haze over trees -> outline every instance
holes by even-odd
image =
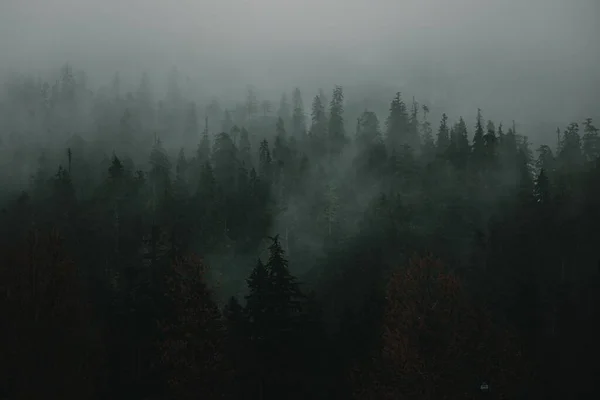
[[[566,75],[556,77],[552,103],[575,104],[580,108],[550,115],[501,92],[469,88],[469,81],[445,82],[427,78],[381,86],[353,84],[371,80],[369,71],[355,69],[356,62],[380,61],[367,30],[382,4],[362,8],[358,1],[347,3],[347,19],[361,12],[361,28],[345,19],[338,33],[321,34],[330,8],[314,8],[312,37],[339,43],[367,44],[345,61],[321,66],[300,80],[291,72],[306,69],[326,56],[303,49],[297,18],[280,19],[279,31],[266,23],[272,19],[239,4],[229,15],[227,32],[256,23],[241,42],[257,50],[246,61],[224,62],[215,51],[200,69],[183,43],[184,31],[191,35],[192,17],[166,6],[180,41],[171,54],[189,54],[161,71],[162,57],[139,74],[98,70],[77,62],[9,70],[3,78],[0,99],[0,398],[129,399],[479,399],[558,399],[592,397],[596,387],[600,311],[600,135],[595,98]],[[1,34],[14,28],[13,22],[3,25],[3,9],[18,19],[29,14],[16,6],[0,5],[0,49],[11,41]],[[269,52],[268,38],[279,33],[296,52]],[[273,72],[248,80],[268,52]],[[407,7],[395,20],[421,31],[408,21],[420,13]],[[452,85],[465,89],[451,101],[440,101],[440,94]],[[300,17],[300,10],[292,5],[278,14]],[[501,77],[488,65],[486,84]],[[523,42],[535,42],[535,20]],[[31,50],[5,52],[17,61]],[[197,35],[208,50],[221,47],[214,43]],[[291,62],[285,81],[276,71]],[[86,7],[73,4],[73,14],[85,15]],[[47,57],[76,60],[81,56],[53,54]],[[488,18],[490,34],[497,30],[496,19]],[[214,23],[206,23],[207,32],[221,32]],[[204,16],[222,6],[206,5]],[[525,9],[504,27],[522,20]],[[152,14],[140,5],[138,18]],[[492,14],[475,7],[472,16]],[[40,2],[37,12],[54,13]],[[245,73],[237,75],[228,69],[233,64]],[[389,3],[389,15],[403,9]],[[94,10],[100,20],[107,18],[99,8]],[[222,70],[210,69],[220,59]],[[129,59],[124,53],[114,65]],[[442,69],[453,71],[452,60]],[[508,85],[517,92],[518,80]]]

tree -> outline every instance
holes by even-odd
[[[252,155],[251,153],[252,149],[249,134],[249,132],[243,127],[240,133],[239,150],[239,159],[242,164],[247,168],[251,168],[253,164],[252,159]]]
[[[339,155],[341,152],[347,140],[345,132],[343,115],[344,109],[344,98],[342,86],[335,86],[330,104],[330,111],[328,131],[328,147],[330,155]]]
[[[203,132],[201,140],[198,146],[196,158],[200,166],[210,159],[211,150],[210,141],[208,133],[208,125],[207,123]]]
[[[583,123],[584,129],[584,134],[582,140],[582,148],[583,154],[587,161],[595,161],[600,155],[600,137],[598,133],[600,131],[593,124],[591,118],[587,118]]]
[[[377,144],[383,141],[382,140],[380,128],[380,124],[376,114],[371,111],[364,111],[358,121],[359,125],[358,142],[365,146]]]
[[[544,169],[542,168],[539,173],[535,181],[534,191],[534,195],[536,202],[544,205],[549,203],[551,199],[550,194],[550,183]]]
[[[407,268],[394,272],[390,278],[387,285],[381,344],[370,366],[355,372],[356,398],[396,399],[401,398],[429,399],[444,398],[479,398],[478,383],[484,380],[492,380],[496,392],[504,396],[514,396],[521,376],[522,361],[511,337],[494,325],[488,314],[475,306],[466,294],[461,283],[455,275],[445,269],[441,263],[431,257],[411,259]]]
[[[310,135],[312,140],[317,142],[323,144],[326,139],[327,135],[327,120],[325,112],[325,108],[323,104],[320,96],[315,96],[312,103]]]
[[[82,287],[78,270],[72,257],[67,252],[67,244],[64,237],[56,230],[44,231],[30,230],[25,237],[19,237],[10,247],[2,246],[2,263],[0,267],[0,312],[5,323],[0,334],[0,386],[5,396],[17,398],[40,398],[47,395],[56,398],[93,398],[98,389],[94,381],[98,372],[95,368],[101,361],[98,345],[91,340],[89,318],[92,313],[89,302]]]
[[[446,114],[444,113],[441,120],[439,129],[438,129],[436,145],[438,154],[445,154],[450,145],[450,141],[449,130],[447,123],[448,118]]]
[[[306,120],[301,93],[299,88],[295,88],[293,93],[292,100],[292,136],[298,139],[303,138],[306,133]]]
[[[259,176],[265,179],[270,180],[272,171],[272,160],[269,148],[268,142],[266,139],[261,142],[259,150]]]
[[[409,126],[408,116],[406,106],[401,97],[401,93],[398,91],[390,106],[390,113],[386,121],[386,143],[390,151],[399,151],[401,147],[403,145],[415,146],[415,143],[411,143],[408,130]]]
[[[579,125],[576,123],[571,123],[564,132],[562,137],[560,150],[558,157],[564,168],[571,171],[581,165],[583,159],[583,155],[581,149],[581,138],[579,134]]]
[[[487,132],[483,139],[484,139],[485,149],[485,159],[487,164],[495,165],[497,157],[498,148],[498,139],[496,136],[496,131],[494,123],[490,120],[488,120],[487,125]]]
[[[459,122],[454,125],[450,139],[450,153],[452,161],[457,168],[463,168],[466,166],[470,152],[470,148],[468,138],[467,126],[463,118],[460,116]]]
[[[420,134],[419,130],[420,126],[418,117],[419,109],[419,105],[413,96],[411,107],[411,110],[409,120],[409,134],[408,136],[413,144],[411,146],[412,149],[417,152],[420,151]]]
[[[263,112],[263,116],[266,117],[267,115],[267,114],[271,113],[272,108],[272,104],[271,101],[267,100],[263,100],[261,103],[261,108]]]
[[[422,136],[421,141],[423,145],[422,152],[423,150],[423,155],[428,162],[433,160],[435,156],[436,151],[436,147],[434,141],[431,125],[427,118],[429,111],[429,107],[426,105],[422,105],[423,115],[423,122],[421,126]]]
[[[477,111],[477,117],[474,136],[473,139],[472,152],[474,161],[476,166],[481,166],[485,160],[486,150],[485,152],[486,146],[484,137],[483,120],[480,108]]]
[[[225,346],[225,328],[218,307],[213,300],[212,295],[205,282],[206,268],[196,256],[176,260],[166,277],[167,295],[170,305],[170,311],[160,323],[164,337],[160,344],[162,352],[161,365],[167,375],[170,397],[189,399],[196,398],[199,392],[203,398],[214,399],[222,398],[231,386],[232,370],[226,359]]]
[[[211,158],[213,168],[216,180],[224,190],[229,191],[233,189],[238,167],[238,151],[229,134],[223,132],[216,137]]]
[[[278,117],[283,119],[284,123],[288,124],[291,123],[291,108],[289,103],[287,97],[286,93],[283,93],[281,97],[277,114]]]
[[[259,106],[255,87],[251,85],[248,85],[247,89],[246,104],[246,108],[247,112],[250,117],[251,118],[255,116],[257,114]]]

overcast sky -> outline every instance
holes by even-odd
[[[68,61],[86,70],[94,81],[106,79],[118,69],[125,76],[133,76],[144,70],[158,77],[174,65],[215,94],[231,93],[249,83],[274,93],[295,85],[329,87],[336,83],[348,85],[370,82],[400,86],[422,86],[423,95],[432,96],[433,89],[443,92],[444,96],[456,98],[457,111],[479,105],[500,114],[517,113],[541,116],[563,114],[567,118],[600,110],[600,0],[217,0],[0,0],[0,68],[39,69],[54,67]]]

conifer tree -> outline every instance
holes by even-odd
[[[437,136],[436,146],[438,154],[445,154],[450,146],[450,139],[449,128],[447,123],[448,119],[447,115],[444,113],[442,117],[438,131]]]
[[[477,117],[474,135],[473,139],[472,152],[474,161],[476,166],[481,166],[485,157],[485,144],[483,124],[483,120],[481,112],[481,109],[477,109]]]
[[[250,138],[249,133],[246,128],[242,128],[240,133],[239,148],[239,159],[242,164],[247,168],[251,168],[253,164],[252,159]]]
[[[595,161],[600,155],[600,141],[599,130],[593,124],[591,118],[587,118],[583,123],[584,129],[583,127],[584,134],[582,138],[582,150],[586,160],[589,161]]]
[[[299,88],[295,88],[293,93],[292,100],[292,136],[298,139],[304,138],[304,136],[306,133],[306,120],[302,98],[301,93]]]
[[[390,113],[386,121],[386,143],[390,151],[397,151],[404,145],[411,145],[408,135],[409,124],[406,106],[401,97],[401,93],[398,91],[390,106]]]
[[[328,147],[330,156],[340,154],[346,141],[346,136],[344,126],[343,114],[344,110],[344,98],[342,86],[336,86],[333,91],[333,95],[330,104],[330,112],[328,128]]]
[[[259,175],[261,178],[269,180],[271,178],[272,168],[272,160],[269,148],[268,142],[266,139],[261,142],[259,150]]]

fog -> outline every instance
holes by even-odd
[[[543,120],[550,126],[597,114],[600,52],[597,38],[600,32],[596,19],[600,12],[600,4],[594,0],[456,0],[449,2],[438,0],[307,0],[300,2],[284,0],[173,0],[1,0],[0,5],[0,66],[2,70],[43,71],[57,67],[67,61],[87,72],[92,83],[103,84],[117,71],[136,82],[143,70],[159,81],[175,64],[205,96],[240,97],[248,83],[256,85],[263,96],[277,98],[281,92],[297,85],[311,93],[319,87],[329,88],[338,83],[347,87],[379,84],[388,90],[390,98],[396,89],[401,89],[452,114],[473,115],[479,106],[497,119],[515,119],[522,124]]]

